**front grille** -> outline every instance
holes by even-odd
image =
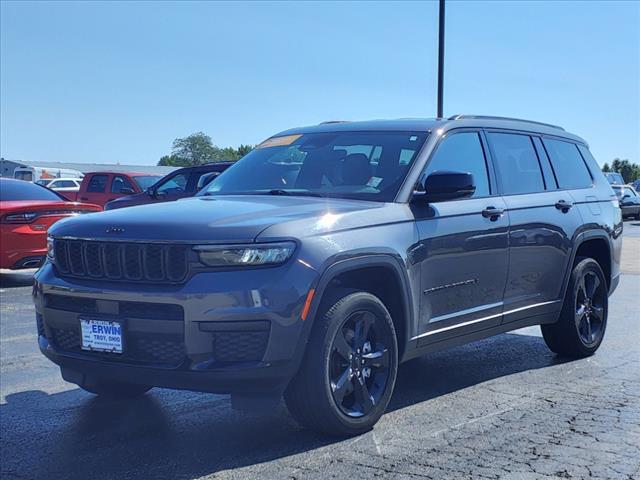
[[[125,339],[124,352],[120,354],[82,351],[80,333],[79,328],[50,328],[51,333],[50,337],[55,347],[60,350],[72,353],[80,353],[107,360],[137,363],[151,363],[166,366],[177,366],[184,360],[185,356],[184,340],[180,334],[164,335],[157,334],[153,336],[147,334],[143,337],[130,332]]]
[[[236,362],[261,361],[264,355],[268,340],[269,335],[269,331],[237,331],[233,332],[217,332],[214,336],[213,344],[214,356],[217,362]]]
[[[188,246],[182,245],[174,245],[115,242],[100,242],[85,240],[56,239],[54,244],[55,264],[60,274],[84,278],[159,283],[179,283],[185,280],[188,272]]]

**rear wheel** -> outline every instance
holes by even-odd
[[[392,393],[397,371],[397,341],[392,320],[384,304],[375,296],[365,292],[358,292],[345,295],[327,308],[316,321],[302,366],[285,393],[285,401],[291,413],[301,424],[315,430],[333,435],[348,436],[360,434],[371,429],[385,411]]]
[[[119,398],[131,398],[145,394],[151,387],[143,385],[111,381],[99,380],[89,382],[78,385],[83,389],[88,392],[99,396]]]
[[[608,293],[606,280],[599,264],[591,258],[583,258],[578,260],[572,271],[563,306],[558,323],[541,326],[544,339],[548,347],[554,352],[560,355],[574,357],[584,357],[594,354],[603,340],[606,328],[608,311]]]

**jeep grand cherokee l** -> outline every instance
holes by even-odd
[[[560,355],[583,357],[593,354],[601,344],[607,324],[608,297],[618,284],[622,223],[619,204],[584,140],[555,126],[513,119],[458,115],[447,119],[331,123],[285,131],[268,139],[226,171],[196,197],[177,202],[116,210],[60,222],[50,230],[48,262],[37,272],[34,290],[39,346],[44,355],[60,366],[63,378],[97,395],[140,395],[155,386],[232,394],[232,401],[251,406],[253,399],[284,399],[292,414],[304,425],[330,434],[353,435],[370,429],[383,414],[393,391],[398,364],[429,352],[527,326],[540,325],[548,348]]]

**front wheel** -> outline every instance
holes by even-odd
[[[383,414],[389,402],[396,379],[398,359],[395,329],[390,315],[384,304],[374,295],[364,292],[358,292],[345,295],[332,305],[328,306],[316,320],[301,368],[285,392],[285,401],[292,415],[302,424],[314,430],[332,435],[345,436],[357,435],[370,430]]]
[[[607,282],[600,266],[593,258],[583,258],[578,260],[572,271],[559,319],[557,323],[541,326],[543,337],[548,347],[554,352],[560,355],[572,357],[585,357],[594,354],[603,340],[606,328],[608,312],[608,293]]]

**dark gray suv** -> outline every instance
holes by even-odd
[[[583,139],[552,125],[498,117],[458,116],[447,119],[353,122],[335,122],[284,131],[263,142],[196,197],[167,204],[140,206],[60,221],[50,230],[48,262],[37,272],[34,292],[40,350],[61,368],[63,378],[94,394],[139,395],[155,386],[232,394],[232,401],[240,407],[283,397],[292,414],[304,425],[330,434],[353,435],[370,429],[382,415],[392,395],[398,364],[426,353],[539,323],[548,347],[559,355],[581,357],[593,354],[601,344],[607,324],[608,297],[618,284],[622,221],[618,201]]]

